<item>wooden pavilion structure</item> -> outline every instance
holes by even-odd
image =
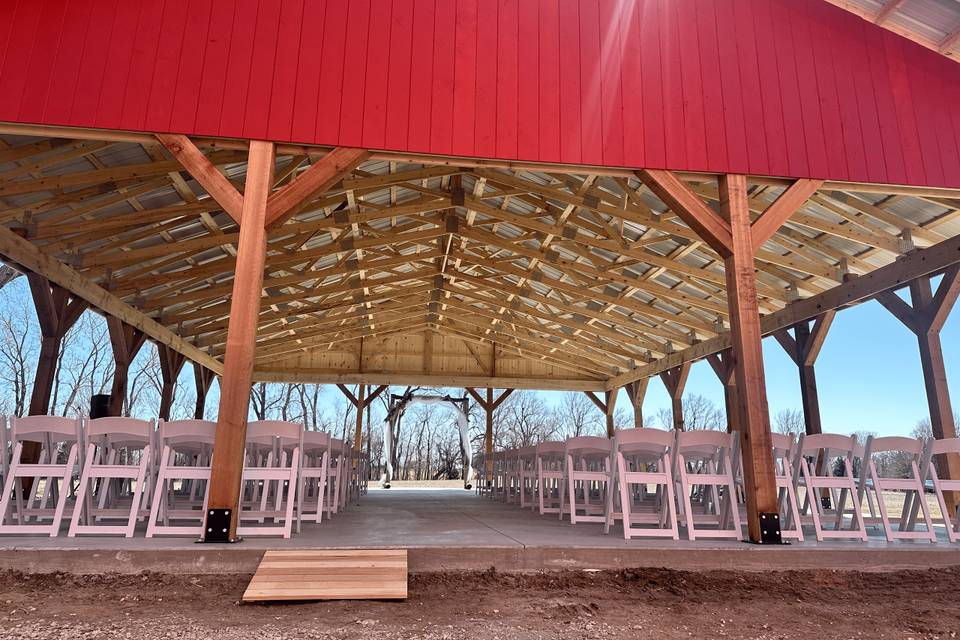
[[[380,386],[350,399],[360,409],[387,384],[467,387],[488,413],[488,449],[497,388],[587,391],[611,421],[617,392],[626,387],[641,425],[640,403],[650,377],[661,376],[678,406],[691,362],[707,359],[724,385],[731,425],[742,433],[750,537],[760,541],[759,514],[777,510],[761,338],[773,334],[798,365],[808,432],[820,431],[814,363],[836,310],[876,298],[917,334],[936,437],[955,436],[938,333],[960,291],[960,69],[947,58],[821,1],[738,0],[732,4],[670,0],[582,0],[567,2],[281,2],[106,3],[20,1],[0,9],[0,145],[0,255],[28,274],[44,336],[31,412],[46,412],[53,364],[63,335],[88,305],[107,316],[117,365],[114,398],[122,397],[126,368],[146,338],[156,342],[169,389],[186,360],[195,363],[200,396],[219,375],[221,391],[209,507],[236,512],[251,382],[301,381]],[[950,460],[949,477],[960,477],[960,461]],[[893,292],[909,287],[910,303]]]

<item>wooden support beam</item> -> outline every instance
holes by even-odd
[[[835,309],[823,313],[811,321],[806,320],[792,327],[795,335],[791,336],[787,328],[775,332],[774,336],[794,362],[798,368],[805,425],[805,432],[809,435],[822,433],[822,424],[818,396],[815,368],[815,363],[836,313]]]
[[[367,385],[359,385],[357,401],[355,405],[356,409],[356,419],[353,448],[355,457],[361,451],[362,443],[363,411],[367,404],[366,399]],[[354,467],[358,464],[355,458]]]
[[[360,400],[343,384],[338,383],[336,386],[343,394],[351,404],[353,406],[358,409],[362,407],[360,407]]]
[[[237,224],[241,223],[243,197],[232,184],[213,164],[187,136],[178,134],[156,134],[157,138],[173,156],[210,195]]]
[[[912,252],[896,261],[823,292],[791,303],[781,310],[765,315],[760,322],[763,335],[770,335],[781,329],[789,328],[804,320],[812,319],[828,310],[838,310],[876,297],[888,289],[902,287],[911,280],[923,276],[937,274],[960,262],[960,236],[956,236],[929,247]],[[607,383],[607,388],[619,387],[635,380],[653,376],[676,366],[685,361],[696,361],[731,347],[731,336],[728,331],[612,378]]]
[[[313,163],[307,170],[297,176],[284,188],[274,193],[269,197],[267,205],[266,222],[267,227],[279,226],[294,216],[319,195],[327,191],[359,165],[370,157],[370,153],[365,150],[353,148],[335,148],[322,158]]]
[[[205,419],[206,398],[215,376],[215,373],[195,363],[193,363],[196,389],[196,403],[194,419],[201,420]]]
[[[602,412],[606,415],[606,406],[605,402],[598,397],[594,392],[590,391],[585,391],[584,393],[593,404]]]
[[[723,257],[728,256],[732,243],[730,223],[715,212],[674,173],[663,170],[643,170],[636,173],[642,182],[701,238]]]
[[[110,401],[108,412],[110,416],[121,416],[126,395],[129,367],[146,340],[146,334],[134,327],[113,316],[107,316],[107,325],[113,351],[114,363],[114,370]]]
[[[227,538],[235,541],[240,496],[246,432],[256,339],[256,331],[261,299],[266,248],[266,204],[273,182],[275,148],[272,143],[251,140],[245,189],[242,203],[241,228],[237,254],[237,265],[231,301],[231,310],[221,387],[220,401],[208,497],[208,514],[213,510],[228,510],[230,517]]]
[[[185,356],[162,344],[157,345],[162,381],[158,417],[162,420],[169,420],[178,377],[186,360]]]
[[[960,292],[960,267],[954,265],[947,270],[934,293],[931,279],[928,275],[909,282],[911,304],[906,303],[891,290],[876,298],[912,331],[917,338],[932,430],[935,438],[940,439],[958,437],[952,408],[940,335],[942,327]],[[942,478],[960,479],[960,456],[950,453],[940,463],[939,472]],[[950,513],[954,512],[960,502],[955,494],[951,493],[947,497]]]
[[[615,435],[616,427],[614,419],[615,408],[618,396],[618,390],[608,390],[604,392],[605,396],[604,402],[606,407],[605,414],[607,434],[608,438],[613,438]]]
[[[724,388],[724,399],[728,433],[740,432],[739,414],[739,406],[737,396],[735,369],[735,363],[732,350],[728,350],[708,356],[707,361],[719,379]]]
[[[34,302],[41,334],[41,343],[29,408],[29,415],[46,415],[50,410],[50,401],[58,357],[63,338],[88,306],[86,301],[81,298],[71,296],[69,291],[44,277],[28,271],[26,275]]]
[[[24,270],[36,273],[59,285],[108,315],[116,317],[135,327],[154,340],[168,345],[194,361],[218,373],[223,370],[220,362],[145,314],[125,303],[118,297],[92,282],[81,274],[48,255],[7,228],[0,226],[0,255],[10,262],[20,265]]]
[[[885,0],[874,17],[874,23],[881,26],[906,0]]]
[[[625,387],[628,394],[634,414],[634,428],[643,428],[644,424],[643,415],[643,403],[649,382],[649,377],[644,379],[628,383]]]
[[[783,191],[779,197],[751,224],[751,236],[753,244],[753,252],[756,253],[765,242],[770,239],[787,220],[804,205],[807,200],[824,185],[822,180],[797,180]]]
[[[85,300],[71,296],[70,292],[40,275],[27,271],[26,275],[34,302],[41,334],[41,340],[29,407],[29,415],[46,415],[51,412],[50,402],[55,379],[58,359],[64,336],[76,322],[87,307]],[[42,443],[27,441],[22,445],[21,462],[33,465],[39,461]],[[21,485],[25,493],[29,491],[33,485],[32,478],[24,478]]]
[[[757,298],[750,216],[745,175],[724,175],[719,180],[721,208],[730,225],[732,238],[731,253],[725,260],[732,348],[736,363],[735,372],[743,458],[744,487],[747,500],[749,537],[753,542],[760,542],[765,535],[761,530],[761,515],[778,513],[777,493],[761,342],[762,336]]]
[[[684,363],[676,368],[664,372],[659,375],[671,398],[671,404],[673,428],[680,431],[684,430],[685,423],[684,422],[682,397],[689,374],[691,363]]]
[[[484,445],[486,474],[488,485],[491,481],[493,470],[494,436],[494,412],[512,393],[514,389],[506,389],[497,397],[493,388],[486,388],[485,399],[474,387],[464,387],[467,392],[484,411],[485,419]]]

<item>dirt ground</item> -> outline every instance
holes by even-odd
[[[412,575],[407,602],[340,602],[256,605],[238,604],[249,576],[91,576],[0,574],[0,639],[176,638],[182,640],[240,638],[276,639],[363,638],[370,640],[422,639],[657,638],[956,638],[960,632],[960,566],[949,569],[887,573],[796,571],[764,574],[721,571],[694,573],[647,569],[617,572],[575,572],[530,574],[460,573]]]

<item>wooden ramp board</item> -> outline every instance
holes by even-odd
[[[407,550],[345,550],[313,550],[267,551],[242,598],[243,602],[352,599],[407,599]]]

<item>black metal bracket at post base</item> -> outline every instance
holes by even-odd
[[[759,514],[760,526],[760,539],[758,544],[765,545],[779,545],[784,544],[781,531],[780,516],[778,513],[762,512]]]
[[[197,542],[204,543],[234,543],[242,540],[239,536],[230,539],[229,534],[232,509],[207,509],[206,520],[204,526],[204,536]]]

